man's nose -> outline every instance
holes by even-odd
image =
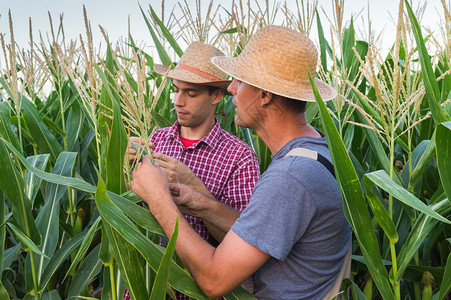
[[[236,93],[236,89],[237,83],[238,82],[235,78],[229,85],[227,88],[227,91],[231,93],[233,95],[237,94]]]
[[[177,93],[172,94],[174,95],[174,99],[173,99],[175,107],[176,106],[183,106],[184,102],[183,100],[182,93],[177,92]]]

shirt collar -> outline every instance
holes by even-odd
[[[220,125],[217,119],[215,117],[215,124],[214,126],[207,135],[202,138],[198,143],[196,143],[189,147],[189,148],[193,147],[194,149],[199,143],[203,142],[212,148],[215,148],[219,142],[220,139],[222,134],[222,130]],[[168,134],[168,138],[172,138],[178,140],[180,140],[180,126],[177,120],[169,129]]]

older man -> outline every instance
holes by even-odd
[[[221,241],[233,223],[248,203],[253,188],[260,174],[260,170],[256,154],[247,144],[228,132],[222,129],[215,115],[216,104],[221,101],[230,82],[226,74],[212,64],[211,58],[215,56],[224,56],[223,52],[212,46],[198,42],[194,42],[187,48],[174,69],[159,64],[153,67],[157,73],[173,79],[174,94],[173,98],[177,119],[173,126],[159,129],[151,137],[150,145],[153,150],[152,156],[168,177],[170,182],[183,183],[200,193],[216,200],[209,202],[211,206],[206,209],[185,215],[187,221],[200,237],[206,241],[215,243]],[[136,152],[130,144],[126,152],[131,160],[135,159]],[[220,211],[214,219],[214,225],[210,219],[210,212]],[[143,143],[139,138],[135,137],[130,139],[136,143]],[[183,202],[178,208],[184,213]],[[128,292],[123,299],[129,299]],[[150,178],[147,184],[152,183]],[[184,298],[178,295],[179,300]]]
[[[176,251],[204,292],[211,297],[218,297],[232,290],[248,277],[254,273],[254,294],[259,299],[321,299],[330,290],[337,278],[350,245],[350,228],[343,214],[341,198],[330,161],[330,155],[324,134],[308,124],[305,115],[305,101],[314,101],[313,92],[308,79],[308,70],[314,74],[317,61],[317,52],[313,43],[305,36],[293,30],[278,26],[267,26],[257,32],[239,56],[235,58],[217,57],[212,60],[215,65],[235,78],[228,88],[236,105],[236,124],[255,129],[272,153],[272,163],[258,181],[253,191],[250,202],[216,249],[202,241],[180,216],[169,190],[177,191],[187,210],[200,211],[209,207],[211,200],[183,185],[169,185],[161,169],[151,164],[149,158],[145,158],[133,173],[132,189],[147,203],[167,235],[172,235],[177,216],[180,222]],[[336,94],[332,88],[319,80],[314,79],[319,91],[325,101],[334,98]],[[214,213],[210,213],[210,219],[214,224]],[[154,184],[148,186],[149,177]]]

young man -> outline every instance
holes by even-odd
[[[278,26],[267,26],[257,32],[240,55],[235,58],[216,57],[212,60],[216,66],[235,78],[228,89],[236,106],[236,125],[253,128],[272,152],[272,163],[256,184],[248,206],[241,214],[218,247],[214,248],[200,239],[180,216],[169,190],[177,191],[179,195],[176,200],[182,199],[187,210],[197,211],[210,206],[212,201],[183,184],[169,184],[161,168],[152,165],[148,156],[138,165],[133,174],[132,189],[146,202],[168,236],[172,234],[177,217],[179,221],[179,236],[175,250],[204,292],[212,298],[222,296],[236,287],[245,279],[254,273],[254,294],[259,299],[320,299],[328,293],[338,276],[349,248],[351,234],[350,227],[343,214],[341,197],[330,164],[330,155],[324,135],[307,123],[305,116],[305,101],[314,101],[313,92],[308,79],[308,69],[314,74],[317,61],[317,52],[313,43],[305,36],[293,30]],[[336,93],[332,88],[319,80],[314,80],[324,100],[334,99]],[[216,215],[211,214],[205,219],[213,223]],[[316,161],[313,157],[323,158]]]
[[[223,97],[230,82],[225,73],[221,71],[211,63],[211,57],[225,55],[215,47],[195,41],[187,48],[174,70],[162,65],[155,65],[154,70],[159,74],[173,79],[174,93],[173,101],[177,115],[177,120],[173,126],[156,130],[152,136],[149,144],[153,150],[152,155],[156,162],[167,175],[170,182],[181,183],[188,185],[194,190],[215,200],[212,210],[216,209],[221,211],[214,225],[203,219],[203,211],[184,216],[187,222],[203,240],[216,243],[213,239],[220,242],[240,213],[247,205],[253,188],[260,174],[258,160],[253,150],[244,142],[221,128],[219,123],[215,116],[215,106]],[[134,159],[136,152],[130,144],[126,152],[130,160]],[[139,138],[135,137],[130,140],[135,143],[142,143]],[[129,299],[127,293],[123,299]],[[181,205],[180,212],[185,212]],[[178,295],[179,300],[184,298]]]

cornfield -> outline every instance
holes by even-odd
[[[77,40],[65,41],[62,25],[51,31],[51,39],[35,41],[30,23],[30,47],[22,48],[15,42],[13,14],[9,14],[10,31],[0,33],[3,64],[0,70],[0,205],[0,299],[119,299],[127,288],[132,299],[175,299],[175,289],[195,299],[208,299],[174,253],[176,234],[168,240],[147,208],[137,204],[141,200],[128,189],[132,167],[124,159],[129,136],[140,136],[147,140],[155,129],[171,125],[177,119],[170,100],[173,87],[166,79],[153,71],[154,62],[173,65],[183,53],[181,45],[197,41],[213,44],[229,56],[238,55],[258,27],[273,24],[288,26],[310,36],[318,46],[319,60],[316,75],[337,89],[338,97],[325,104],[316,92],[317,103],[308,104],[306,114],[310,123],[326,134],[333,160],[346,216],[353,230],[351,278],[342,281],[342,296],[347,299],[448,299],[451,288],[451,93],[451,3],[442,0],[441,32],[430,32],[419,24],[421,9],[412,10],[418,3],[400,0],[396,22],[397,28],[390,49],[381,49],[370,29],[366,37],[358,37],[353,19],[344,21],[344,0],[332,0],[333,15],[325,21],[317,1],[296,0],[296,10],[291,10],[286,3],[236,0],[230,7],[210,3],[206,12],[202,11],[199,0],[194,7],[181,0],[169,14],[163,10],[159,16],[153,7],[140,7],[157,55],[148,54],[130,35],[126,41],[111,42],[102,26],[104,53],[95,48],[87,10],[82,13],[86,30]],[[227,96],[217,105],[216,114],[222,127],[248,143],[257,154],[263,172],[270,163],[271,153],[253,130],[235,126],[232,98]],[[255,299],[250,293],[240,287],[224,297],[228,299]],[[309,35],[313,26],[317,28],[318,36]]]

